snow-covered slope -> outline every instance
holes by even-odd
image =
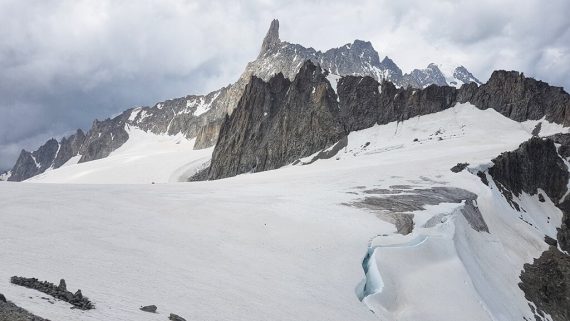
[[[181,134],[172,136],[166,135],[159,135],[143,131],[137,128],[127,126],[127,131],[129,138],[126,143],[105,158],[84,163],[77,163],[80,155],[71,159],[60,168],[49,170],[28,180],[29,182],[46,183],[92,183],[113,184],[122,183],[126,184],[139,183],[160,183],[185,181],[206,163],[209,161],[213,148],[193,150],[195,139],[188,140]]]
[[[332,158],[318,160],[309,165],[298,165],[210,182],[147,185],[60,185],[0,183],[0,223],[2,230],[0,285],[5,296],[34,313],[55,320],[163,320],[172,312],[191,320],[460,320],[530,320],[535,317],[517,284],[523,263],[531,261],[545,249],[544,234],[551,235],[560,220],[560,213],[550,202],[540,203],[524,194],[518,202],[527,210],[523,214],[513,210],[497,190],[488,188],[474,173],[503,151],[513,149],[530,136],[538,121],[517,123],[490,109],[482,111],[466,103],[441,112],[350,133],[347,146]],[[31,276],[55,282],[64,277],[70,289],[78,288],[96,304],[95,311],[71,310],[65,303],[48,304],[38,292],[7,284],[11,275]],[[137,161],[137,152],[144,149],[133,140],[104,161],[125,162],[124,171],[134,168],[125,160]],[[464,214],[468,201],[453,202],[441,190],[476,196],[475,205],[482,215]],[[401,214],[412,215],[413,228],[408,235],[399,234],[392,222]],[[386,197],[406,200],[408,196],[421,208],[386,208]],[[84,172],[83,165],[68,165],[45,175],[68,177]],[[163,171],[165,158],[144,161],[144,172]],[[568,130],[560,126],[541,121],[541,136]],[[113,182],[118,172],[101,170],[98,182]],[[139,306],[156,303],[159,314],[141,313]],[[468,169],[456,174],[449,169],[460,162],[470,163]],[[170,152],[168,160],[186,155],[182,149]],[[435,197],[442,202],[435,204],[420,204]],[[191,163],[190,157],[177,165]],[[136,170],[124,176],[136,176]],[[161,177],[170,177],[166,170]]]

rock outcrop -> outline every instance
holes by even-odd
[[[465,95],[464,100],[472,103],[482,109],[493,108],[505,116],[520,122],[528,120],[538,120],[544,117],[548,121],[558,123],[566,126],[570,126],[570,95],[563,90],[563,88],[551,86],[547,83],[530,78],[519,72],[499,70],[493,72],[488,82],[481,86],[470,95]]]
[[[338,105],[334,91],[320,68],[307,60],[292,83],[280,73],[267,83],[254,76],[246,88],[237,108],[224,122],[220,131],[220,135],[212,156],[213,160],[208,170],[208,179],[218,179],[248,172],[258,172],[278,168],[294,161],[300,156],[305,156],[327,147],[338,141],[347,134],[338,118]]]
[[[493,166],[489,169],[489,173],[506,198],[511,204],[515,204],[512,195],[518,196],[523,192],[533,195],[538,194],[538,189],[542,189],[551,200],[563,213],[562,224],[557,230],[557,241],[546,236],[545,241],[550,245],[549,249],[531,264],[525,264],[521,273],[519,287],[525,292],[525,297],[537,307],[536,314],[543,318],[545,313],[549,314],[554,321],[570,320],[570,256],[566,254],[570,249],[570,200],[567,196],[567,186],[570,176],[564,160],[567,159],[570,146],[570,134],[558,134],[547,138],[534,137],[520,145],[517,150],[503,153],[493,160]],[[556,245],[565,252],[561,252]],[[520,209],[517,204],[515,208]]]
[[[49,321],[49,320],[36,316],[24,309],[17,306],[13,303],[5,299],[5,297],[3,301],[1,298],[3,298],[3,295],[0,295],[0,316],[0,320],[7,321]]]
[[[223,121],[216,121],[208,124],[202,127],[198,132],[194,146],[194,149],[201,149],[208,148],[215,145],[217,140],[220,129],[222,125]]]
[[[83,296],[81,290],[77,290],[75,294],[66,289],[65,281],[60,281],[60,285],[58,286],[46,281],[40,281],[35,278],[29,278],[13,276],[10,280],[12,284],[34,289],[71,304],[76,308],[83,310],[87,310],[95,308],[88,298]]]
[[[533,195],[537,194],[539,188],[545,191],[545,192],[556,204],[562,197],[566,193],[569,176],[568,169],[563,160],[559,155],[553,140],[548,138],[544,139],[536,137],[532,137],[531,139],[521,144],[518,149],[504,153],[492,160],[493,166],[489,168],[489,172],[495,181],[502,185],[516,196],[518,196],[523,192]]]
[[[500,101],[512,101],[511,94],[506,88],[516,87],[513,83],[525,84],[515,72],[495,72],[488,84],[480,87],[473,83],[464,85],[458,89],[454,87],[430,85],[423,89],[397,87],[389,81],[380,83],[370,76],[344,76],[336,83],[336,90],[323,91],[327,107],[327,114],[330,121],[318,124],[316,131],[307,126],[302,113],[287,114],[287,120],[296,119],[288,124],[287,130],[275,131],[284,124],[281,118],[275,118],[275,110],[284,111],[298,110],[305,111],[315,107],[313,94],[320,95],[322,89],[331,87],[327,80],[328,72],[320,69],[309,60],[303,66],[291,86],[285,76],[279,75],[266,82],[259,78],[253,77],[233,114],[227,118],[221,126],[220,134],[207,175],[202,172],[191,180],[223,178],[247,172],[256,172],[279,167],[322,150],[316,148],[322,144],[315,144],[314,133],[319,132],[328,146],[332,146],[331,137],[337,139],[351,132],[368,128],[374,125],[406,120],[414,117],[438,112],[452,107],[456,104],[473,100],[479,109],[492,108],[515,120],[520,120],[520,113],[511,111],[515,104],[496,106],[497,100],[479,99],[489,92],[501,93],[504,97]],[[542,182],[544,186],[558,186],[568,176],[553,174],[547,177],[539,175],[540,169],[530,168],[528,174],[544,180],[559,180],[553,185],[548,181]],[[556,150],[552,148],[542,151],[556,163],[541,164],[548,167],[556,165],[562,174],[563,161],[558,158]],[[289,135],[292,131],[299,140],[295,147],[282,152],[291,143],[283,141],[277,135]],[[557,114],[548,112],[549,108],[544,107],[525,116],[539,119]],[[306,70],[313,68],[320,74],[318,83],[299,80],[307,77]],[[512,174],[524,169],[505,164],[501,170],[511,169],[514,173],[505,173],[505,177],[498,177],[498,181],[514,178]],[[538,96],[533,99],[538,104],[548,104],[550,100]],[[551,118],[553,122],[564,123],[564,114],[557,118]],[[564,101],[569,95],[562,91],[557,101]],[[531,141],[531,148],[548,148],[539,143],[535,146]],[[296,93],[310,91],[311,95],[303,96]],[[291,99],[292,95],[297,95],[293,106]],[[515,190],[518,195],[522,187],[518,186]],[[286,98],[279,90],[287,91]],[[495,170],[504,165],[496,164]],[[324,128],[328,123],[332,128]],[[541,166],[536,161],[532,165]],[[300,137],[313,137],[308,140]],[[537,81],[527,80],[531,84]],[[515,182],[507,182],[514,186]]]
[[[174,321],[185,321],[187,320],[175,314],[171,313],[169,316],[169,320]]]
[[[544,313],[548,313],[554,321],[565,321],[570,320],[570,256],[558,251],[553,245],[549,250],[544,252],[540,257],[534,260],[532,264],[525,264],[520,277],[521,281],[518,285],[525,294],[526,299],[534,303],[537,309],[536,314],[544,318]]]
[[[139,309],[142,311],[152,313],[156,313],[157,309],[157,306],[153,305],[146,305],[148,306],[143,306]]]

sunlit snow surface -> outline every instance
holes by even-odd
[[[128,141],[109,156],[103,159],[77,164],[80,157],[74,157],[57,170],[49,170],[42,174],[31,178],[29,182],[64,183],[114,183],[160,183],[185,181],[204,165],[210,159],[213,148],[194,150],[194,139],[189,140],[180,134],[175,136],[159,135],[145,132],[137,128],[126,128],[129,135]]]
[[[466,104],[438,113],[349,134],[348,146],[331,159],[212,182],[163,184],[152,185],[138,176],[162,173],[152,178],[166,183],[176,172],[208,161],[211,149],[200,156],[192,155],[191,142],[170,145],[169,138],[140,133],[138,142],[133,139],[107,159],[83,164],[71,164],[37,179],[46,182],[147,183],[136,185],[89,185],[0,183],[0,247],[0,292],[24,308],[52,320],[163,320],[172,312],[191,320],[442,320],[520,320],[533,314],[517,285],[521,267],[545,250],[544,233],[552,235],[560,221],[560,213],[550,202],[538,203],[535,196],[525,195],[517,202],[528,211],[522,214],[511,209],[496,190],[485,186],[472,172],[487,167],[491,159],[526,140],[538,121],[516,123],[491,110],[482,111]],[[407,185],[414,189],[442,186],[462,188],[478,194],[477,203],[491,233],[475,232],[459,213],[460,204],[440,204],[414,214],[416,226],[410,235],[395,234],[395,226],[380,219],[379,213],[349,205],[365,197],[365,190],[377,188],[389,189],[394,185]],[[55,282],[64,277],[70,290],[78,288],[97,305],[94,311],[79,311],[60,301],[53,305],[41,298],[41,293],[8,284],[11,275],[21,275]],[[358,296],[364,277],[362,261],[369,247],[375,251],[369,266],[376,269],[373,293],[360,302]],[[459,162],[470,162],[470,168],[457,174],[448,170]],[[150,314],[137,310],[141,305],[157,304],[159,314]],[[567,130],[542,122],[543,135]],[[441,223],[429,228],[422,224],[435,215],[442,215]],[[141,159],[138,170],[125,164]],[[90,169],[97,174],[76,176]]]

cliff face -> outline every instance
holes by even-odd
[[[57,168],[61,166],[74,156],[78,154],[85,141],[86,137],[83,131],[79,130],[74,134],[65,138],[58,142],[54,139],[49,140],[36,151],[30,152],[23,150],[11,172],[11,176],[7,179],[10,181],[21,181],[42,173],[50,168]]]
[[[525,77],[524,74],[514,71],[505,71],[501,70],[494,72],[488,82],[480,87],[469,97],[464,98],[478,107],[483,109],[492,108],[496,110],[505,116],[517,121],[533,120],[537,120],[545,117],[547,121],[559,123],[565,126],[570,126],[570,96],[560,87],[551,86],[547,83],[530,78]]]
[[[537,137],[533,137],[528,141],[521,144],[517,150],[503,153],[498,157],[493,160],[493,166],[488,170],[494,180],[502,185],[517,196],[524,192],[533,195],[537,194],[539,188],[543,190],[556,203],[564,196],[567,190],[567,185],[569,177],[568,169],[559,155],[553,140],[549,139],[544,140]]]
[[[253,76],[235,110],[223,123],[218,141],[214,150],[212,163],[208,171],[208,179],[216,179],[248,172],[256,172],[278,168],[295,160],[301,155],[306,155],[325,148],[340,140],[346,133],[338,118],[338,105],[335,94],[320,67],[307,61],[292,82],[279,73],[268,82]]]
[[[533,195],[538,193],[538,189],[542,189],[563,214],[561,227],[557,229],[557,239],[544,253],[531,264],[525,264],[521,273],[519,286],[524,293],[526,298],[537,306],[537,315],[542,316],[546,313],[550,314],[554,321],[570,320],[570,256],[558,249],[557,244],[563,251],[570,252],[570,200],[566,196],[568,180],[570,176],[564,159],[567,159],[570,146],[570,134],[558,134],[545,139],[534,137],[520,145],[518,149],[510,152],[505,152],[493,160],[493,166],[489,169],[489,173],[500,187],[503,194],[512,204],[512,197],[511,193],[517,196],[523,192]]]

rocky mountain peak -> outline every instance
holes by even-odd
[[[277,19],[273,19],[271,23],[268,31],[263,41],[259,56],[260,57],[272,47],[276,44],[280,44],[279,33],[279,22]]]

